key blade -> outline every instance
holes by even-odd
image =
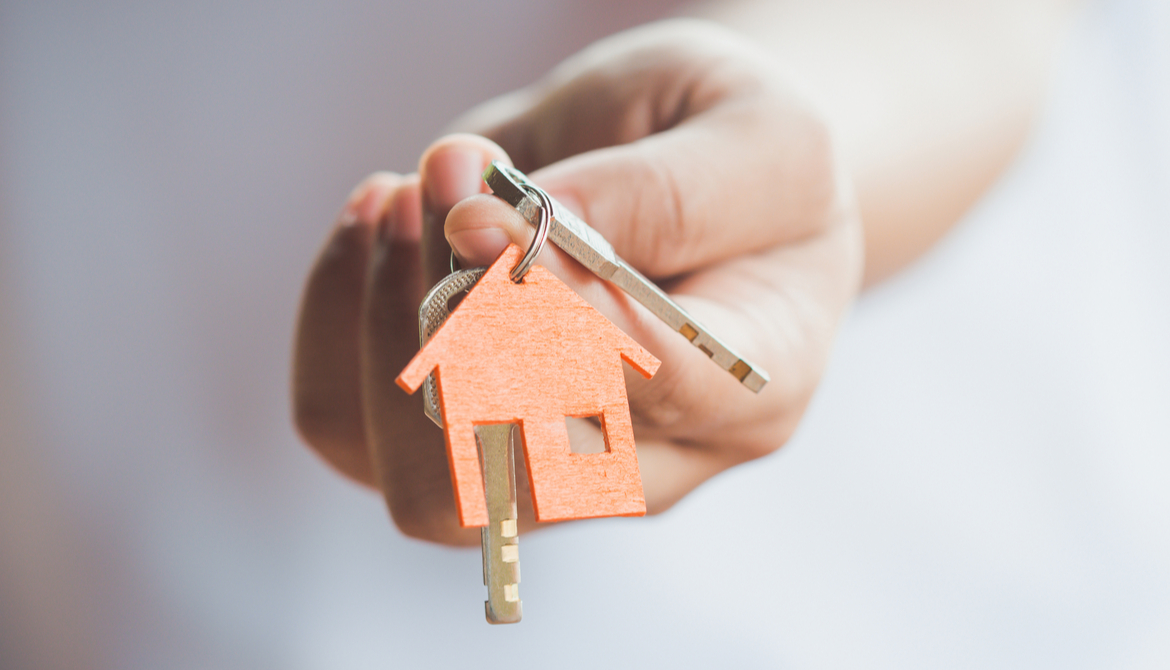
[[[519,565],[513,436],[514,424],[489,424],[475,427],[476,441],[480,452],[485,484],[485,494],[489,523],[481,531],[484,573],[484,581],[488,589],[488,599],[485,603],[485,615],[488,622],[493,624],[516,623],[522,619],[522,604],[519,597],[520,570]]]
[[[646,307],[670,327],[685,337],[723,369],[731,374],[752,392],[759,393],[770,379],[766,372],[746,361],[710,332],[692,316],[652,282],[619,258],[618,263],[619,267],[610,280]]]
[[[554,210],[550,215],[549,239],[576,260],[600,277],[614,283],[689,341],[751,391],[759,393],[770,379],[765,371],[742,358],[647,278],[619,257],[601,234],[550,197]],[[538,188],[522,172],[493,160],[482,177],[496,195],[511,205],[534,227],[538,226],[540,203],[525,190]]]

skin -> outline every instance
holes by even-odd
[[[527,248],[533,231],[509,206],[486,193],[480,174],[492,159],[512,163],[603,234],[621,255],[743,355],[772,373],[772,383],[755,396],[636,303],[549,244],[538,260],[664,363],[651,381],[627,370],[627,385],[648,511],[658,514],[723,469],[775,452],[791,437],[823,373],[835,332],[863,282],[865,250],[862,211],[853,177],[871,174],[855,145],[843,151],[830,117],[798,92],[790,67],[777,53],[710,22],[674,21],[644,27],[601,41],[557,68],[539,83],[473,110],[455,125],[468,132],[441,138],[422,155],[417,174],[374,173],[354,189],[306,283],[295,347],[293,395],[296,424],[305,441],[342,474],[384,493],[394,522],[408,536],[450,544],[478,544],[479,530],[458,527],[441,432],[423,416],[421,394],[407,396],[393,381],[418,348],[417,309],[425,290],[447,274],[451,249],[464,267],[489,264],[510,241]],[[870,249],[875,281],[926,248],[955,217],[951,209],[905,208],[932,216],[902,216],[904,229],[875,213]],[[535,526],[523,477],[519,492],[521,529]],[[573,440],[599,440],[595,425],[574,424]]]
[[[842,159],[853,179],[866,233],[866,286],[893,275],[931,248],[996,181],[1026,141],[1044,99],[1047,81],[1059,49],[1082,2],[1069,0],[881,0],[742,0],[698,5],[690,13],[723,23],[762,45],[794,85],[814,99],[834,133]]]

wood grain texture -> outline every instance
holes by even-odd
[[[474,433],[476,424],[519,423],[537,521],[550,521],[607,516],[634,516],[646,514],[622,369],[623,360],[648,379],[657,371],[660,362],[544,268],[535,265],[518,285],[507,276],[524,252],[513,244],[504,251],[437,332],[395,380],[405,391],[413,393],[433,369],[436,373],[456,501],[462,526],[484,526],[488,520]],[[565,422],[566,417],[599,416],[608,450],[594,454],[571,454]]]

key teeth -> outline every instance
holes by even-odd
[[[505,519],[501,521],[501,526],[500,533],[503,538],[512,538],[517,536],[517,523],[516,519]]]
[[[495,624],[517,623],[522,616],[518,588],[520,577],[513,465],[514,448],[513,444],[514,424],[486,424],[476,426],[475,431],[484,475],[485,499],[489,523],[481,531],[484,572],[489,598],[485,603],[485,615],[488,622]]]
[[[505,563],[515,563],[519,561],[518,549],[518,545],[514,544],[509,545],[500,546],[500,559]]]

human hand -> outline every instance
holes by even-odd
[[[822,374],[835,332],[861,280],[861,230],[852,195],[822,120],[787,87],[780,66],[730,32],[688,20],[643,27],[600,42],[555,69],[543,82],[475,109],[457,125],[473,134],[442,138],[423,154],[418,175],[374,174],[355,189],[308,279],[302,304],[294,365],[294,408],[297,426],[306,441],[342,473],[383,491],[395,522],[407,535],[450,544],[477,544],[479,532],[458,525],[442,434],[423,414],[421,394],[406,396],[393,380],[418,349],[417,308],[425,291],[447,273],[451,248],[465,267],[490,264],[510,241],[527,249],[533,230],[510,206],[485,193],[480,175],[490,160],[514,161],[531,179],[603,234],[625,260],[655,281],[712,332],[771,374],[772,382],[756,396],[634,301],[548,244],[538,260],[663,362],[651,381],[629,372],[626,380],[648,512],[662,512],[703,482],[729,467],[774,452],[790,438]],[[524,477],[519,478],[522,529],[534,525]],[[572,440],[600,440],[598,428],[577,423]]]

